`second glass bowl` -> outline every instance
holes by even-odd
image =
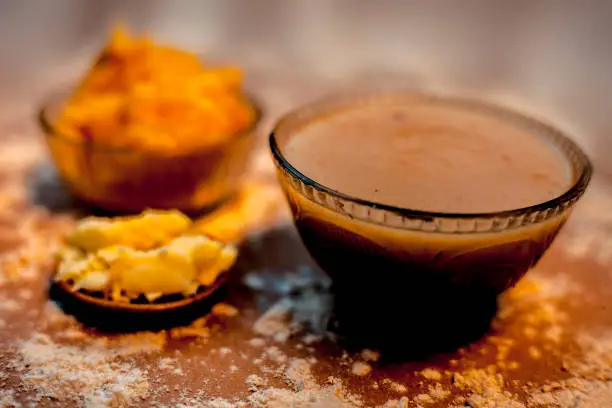
[[[425,319],[414,318],[424,314],[439,320],[440,324],[456,325],[455,320],[442,317],[460,313],[463,304],[466,314],[478,313],[485,301],[494,304],[496,296],[514,285],[544,254],[568,218],[575,203],[583,194],[591,178],[592,166],[583,151],[566,136],[554,128],[522,115],[480,102],[403,92],[391,92],[332,98],[300,109],[283,117],[270,136],[270,146],[280,182],[291,208],[295,224],[306,247],[314,259],[332,278],[337,299],[353,298],[346,310],[349,315],[362,317],[382,307],[396,318],[411,313],[411,322],[426,325]],[[414,106],[420,104],[439,104],[495,117],[536,134],[561,153],[571,169],[572,183],[565,193],[549,201],[528,207],[492,213],[470,214],[429,212],[395,207],[354,197],[332,189],[308,177],[288,160],[284,153],[284,146],[303,127],[347,109],[363,106]]]
[[[248,164],[254,141],[254,133],[261,117],[258,105],[249,99],[256,113],[254,120],[248,128],[229,137],[225,142],[201,149],[175,155],[169,153],[108,146],[74,140],[60,133],[53,124],[63,106],[67,93],[59,93],[48,100],[39,113],[38,119],[59,175],[75,195],[92,206],[114,212],[139,212],[147,208],[168,209],[174,208],[191,213],[215,206],[233,194],[238,187]]]

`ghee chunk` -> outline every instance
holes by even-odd
[[[206,64],[194,53],[160,44],[145,36],[135,36],[120,27],[114,32],[96,60],[67,101],[56,123],[59,133],[77,142],[91,141],[98,145],[171,154],[180,154],[224,143],[236,134],[247,129],[256,119],[255,110],[242,94],[243,77],[241,70],[233,66],[221,67]]]
[[[107,218],[91,217],[85,219],[79,223],[75,231],[67,237],[67,243],[75,247],[89,252],[116,245],[142,250],[154,248],[183,233],[191,226],[191,220],[179,211],[157,211],[149,210],[138,216],[128,217],[119,217],[112,219]]]
[[[201,234],[187,235],[191,220],[178,211],[148,211],[139,216],[111,219],[91,218],[83,220],[67,238],[67,244],[58,252],[59,262],[55,280],[72,283],[72,289],[104,292],[114,299],[138,297],[143,294],[150,302],[167,294],[191,295],[201,286],[208,286],[214,283],[220,274],[231,268],[237,257],[237,249]]]

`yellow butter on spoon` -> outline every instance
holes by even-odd
[[[73,232],[66,237],[67,244],[88,252],[92,252],[110,246],[124,246],[134,249],[146,250],[151,249],[163,244],[187,231],[191,225],[191,220],[179,211],[163,211],[149,210],[137,216],[109,218],[90,217],[81,221]]]

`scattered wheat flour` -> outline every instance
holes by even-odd
[[[318,343],[323,340],[323,336],[315,334],[309,333],[302,338],[302,342],[306,345],[312,345],[316,343]]]
[[[415,396],[414,399],[417,404],[424,404],[428,405],[434,403],[434,399],[428,394],[419,394]]]
[[[266,385],[266,380],[261,377],[255,374],[251,374],[246,378],[246,382],[248,386],[248,390],[252,392],[254,392]]]
[[[311,366],[309,362],[303,359],[293,359],[290,363],[288,368],[285,373],[285,379],[288,384],[297,391],[310,390],[317,388],[317,384],[311,373]]]
[[[162,331],[160,332],[141,332],[133,334],[124,334],[116,337],[110,340],[110,346],[120,355],[124,357],[129,355],[160,352],[164,347],[166,343],[166,333]]]
[[[264,351],[263,356],[268,358],[273,361],[277,363],[283,363],[287,361],[287,356],[276,346],[271,346]]]
[[[361,362],[357,361],[359,362],[354,362],[351,368],[351,372],[353,375],[360,376],[366,376],[371,373],[372,369],[372,366],[364,362]]]
[[[9,389],[0,389],[0,407],[5,408],[21,408],[23,405],[19,402],[18,402],[16,398],[16,394],[15,390]]]
[[[292,332],[291,325],[290,327],[293,308],[293,305],[290,299],[282,299],[271,307],[257,320],[253,326],[253,329],[255,333],[268,337],[273,337],[275,341],[284,342],[289,338]]]
[[[393,399],[388,401],[384,404],[377,408],[408,408],[410,403],[410,399],[407,397],[402,397],[401,399],[397,400],[398,399]]]
[[[608,384],[608,386],[598,389],[589,394],[581,401],[577,404],[577,408],[609,408],[612,404],[612,386]]]
[[[369,362],[377,362],[380,358],[380,353],[369,349],[365,349],[361,351],[361,357],[364,361]]]
[[[3,299],[0,303],[0,311],[11,312],[17,311],[21,309],[22,308],[20,303],[12,299]]]
[[[390,389],[390,390],[396,393],[403,394],[408,392],[408,388],[404,385],[402,384],[387,378],[386,378],[381,381]]]
[[[265,340],[264,340],[260,338],[253,338],[248,341],[248,344],[254,347],[264,347],[266,344]]]
[[[118,352],[108,348],[89,346],[86,351],[81,348],[56,344],[47,335],[36,335],[31,339],[22,343],[18,350],[20,359],[12,362],[11,368],[20,372],[23,385],[33,393],[33,403],[49,398],[61,401],[71,400],[75,402],[84,402],[85,406],[109,406],[120,403],[132,404],[148,395],[147,373],[129,363],[118,361]]]
[[[293,359],[284,375],[284,380],[292,389],[270,388],[258,391],[249,396],[248,402],[256,407],[275,408],[315,408],[319,407],[334,408],[352,408],[362,406],[361,400],[347,393],[340,380],[333,378],[328,379],[329,384],[323,387],[318,385],[311,372],[311,366],[308,361],[301,359]]]
[[[417,373],[419,374],[425,378],[430,380],[439,381],[442,379],[442,373],[438,370],[436,370],[431,368],[427,368]]]
[[[485,369],[472,369],[466,370],[460,373],[454,373],[452,379],[455,386],[460,389],[472,393],[467,398],[467,406],[474,408],[487,408],[492,406],[502,408],[525,408],[525,404],[521,403],[514,395],[504,389],[504,379],[502,375],[496,371],[495,366],[491,366]]]

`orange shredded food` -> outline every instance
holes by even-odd
[[[123,29],[117,29],[93,66],[68,101],[57,122],[58,130],[65,135],[79,141],[88,140],[102,145],[174,152],[214,145],[249,127],[253,123],[255,114],[253,108],[242,95],[242,75],[239,69],[231,67],[209,68],[194,54],[153,43],[149,38],[135,38]]]

